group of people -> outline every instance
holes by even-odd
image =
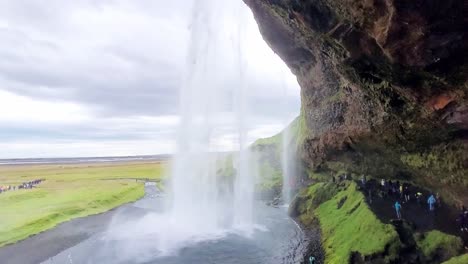
[[[435,209],[435,205],[437,201],[433,194],[432,194],[428,197],[427,202],[429,210],[430,211],[434,211]],[[397,200],[394,205],[393,207],[395,208],[397,217],[399,219],[401,219],[401,211],[402,207],[399,201]],[[423,196],[422,195],[419,191],[416,195],[419,197],[419,196]]]
[[[424,202],[424,197],[422,192],[417,189],[412,196],[412,191],[409,184],[400,183],[400,181],[396,181],[381,179],[382,180],[376,184],[381,186],[377,190],[377,191],[383,199],[390,198],[396,198],[397,200],[393,206],[395,208],[396,214],[398,219],[401,219],[402,204],[410,202],[413,196],[416,202],[422,206]],[[437,204],[440,204],[440,198],[438,192],[436,195],[432,194],[429,195],[426,200],[429,211],[434,211]],[[359,181],[362,188],[368,191],[370,201],[372,204],[372,186],[368,182],[365,176],[362,176]],[[338,181],[348,180],[347,173],[339,176]],[[335,178],[333,176],[332,181],[335,182]],[[468,218],[465,220],[468,221]]]
[[[17,186],[16,185],[12,185],[0,186],[0,193],[2,193],[8,191],[13,191],[23,189],[31,189],[42,182],[46,180],[44,179],[36,179],[36,180],[25,182]]]
[[[383,198],[390,197],[396,197],[401,199],[405,203],[411,201],[411,192],[410,188],[408,184],[404,184],[397,181],[392,182],[391,180],[387,181],[382,179],[380,183],[380,193]],[[437,192],[436,196],[432,195],[429,196],[430,202],[428,202],[430,211],[434,211],[434,205],[440,201],[440,198]],[[414,194],[415,199],[418,204],[423,204],[423,195],[420,191],[416,191]]]
[[[410,189],[408,184],[404,184],[397,181],[392,182],[391,180],[387,181],[383,178],[380,183],[380,187],[382,197],[389,197],[400,198],[395,202],[394,206],[396,213],[398,219],[401,219],[401,214],[402,206],[400,200],[404,203],[410,202],[411,198],[411,194]],[[440,198],[438,194],[435,195],[430,193],[426,200],[429,211],[434,211],[436,204],[440,204]],[[424,198],[423,194],[420,190],[415,192],[414,197],[417,203],[421,205],[423,204]]]
[[[390,198],[397,199],[393,205],[398,219],[402,219],[402,204],[408,203],[413,199],[418,204],[422,206],[426,204],[429,212],[435,211],[436,207],[441,205],[440,197],[438,193],[434,194],[429,194],[425,199],[421,190],[410,188],[410,185],[396,181],[381,179],[377,184],[377,191],[383,199]],[[456,220],[459,224],[462,232],[468,232],[468,211],[463,205],[461,212]],[[370,202],[372,203],[372,198],[373,187],[368,182],[365,176],[362,176],[359,182],[361,187],[369,193]],[[338,176],[338,182],[350,180],[349,176],[346,174]],[[335,183],[337,180],[334,176],[331,180]]]

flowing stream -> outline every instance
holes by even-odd
[[[155,198],[154,186],[146,186],[147,196],[136,203],[121,207],[115,214],[111,223],[105,232],[96,233],[88,239],[46,260],[41,264],[58,264],[75,263],[88,264],[99,263],[130,264],[179,264],[194,263],[207,264],[211,263],[240,264],[277,264],[303,263],[305,253],[308,249],[308,243],[305,235],[293,220],[287,216],[285,208],[275,208],[266,206],[260,203],[256,204],[254,215],[262,228],[255,228],[249,236],[234,229],[226,229],[222,232],[195,240],[186,240],[177,252],[166,252],[162,254],[160,246],[155,243],[155,238],[161,235],[160,230],[168,227],[162,222],[155,222],[164,210],[160,198]],[[180,234],[173,230],[175,237]]]

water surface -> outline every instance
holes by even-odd
[[[42,263],[143,263],[174,264],[199,263],[254,264],[295,263],[301,263],[307,245],[304,234],[293,220],[287,216],[286,208],[277,208],[269,207],[260,203],[256,203],[255,210],[256,227],[251,235],[247,236],[240,230],[230,229],[208,234],[204,237],[196,235],[193,240],[187,239],[166,251],[160,249],[158,234],[166,234],[160,229],[166,226],[158,227],[154,218],[161,214],[160,200],[150,190],[152,186],[147,186],[148,196],[132,205],[124,207],[118,212],[105,232],[97,233],[81,243],[58,254]],[[155,222],[155,226],[149,226],[146,224]]]

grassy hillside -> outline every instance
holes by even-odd
[[[62,222],[78,217],[104,212],[125,203],[137,200],[144,195],[144,187],[142,183],[135,180],[144,178],[161,179],[164,165],[160,163],[136,163],[132,164],[120,164],[64,165],[21,166],[9,167],[0,167],[0,185],[15,185],[36,179],[47,179],[33,189],[10,191],[0,194],[1,221],[0,226],[0,246],[10,244],[51,228]]]
[[[322,233],[322,245],[325,252],[325,263],[440,263],[462,253],[462,240],[458,237],[435,230],[420,233],[415,231],[405,222],[396,221],[386,225],[372,210],[356,183],[349,181],[337,184],[329,182],[319,182],[301,190],[295,201],[291,204],[290,211],[291,215],[295,217],[306,227],[316,224],[320,226]],[[459,260],[454,258],[452,263],[465,263]]]

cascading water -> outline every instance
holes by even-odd
[[[293,197],[293,193],[296,182],[296,168],[295,164],[296,154],[295,156],[296,146],[295,139],[293,130],[295,125],[296,120],[291,122],[289,117],[287,117],[284,123],[284,129],[281,134],[281,164],[283,180],[282,183],[282,200],[285,205],[289,205]],[[287,109],[287,105],[288,103],[286,99],[287,97],[288,85],[286,81],[284,81],[283,85],[284,99],[285,97],[284,105],[284,109]],[[285,75],[282,79],[286,80]]]
[[[250,230],[253,222],[252,215],[254,179],[249,172],[247,141],[248,125],[247,118],[246,84],[243,72],[243,62],[241,41],[243,24],[239,21],[239,16],[242,12],[242,2],[237,0],[222,1],[214,0],[196,0],[191,28],[190,46],[185,79],[180,95],[181,115],[181,124],[179,130],[178,151],[175,155],[170,183],[172,200],[169,212],[173,221],[190,233],[201,235],[215,233],[221,229],[233,227]],[[233,191],[229,193],[220,187],[216,170],[216,156],[213,152],[213,142],[218,130],[227,125],[232,128],[237,135],[239,151],[236,164],[237,172]],[[232,46],[231,50],[221,50],[227,46]]]
[[[115,225],[112,230],[119,230],[109,233],[108,241],[120,241],[119,256],[126,261],[137,258],[143,260],[175,254],[181,248],[207,240],[219,239],[229,233],[235,233],[247,237],[253,232],[253,199],[255,176],[249,163],[250,156],[247,144],[249,122],[247,81],[244,75],[246,65],[243,58],[244,43],[243,39],[245,26],[242,17],[248,10],[240,0],[195,0],[194,4],[186,71],[180,93],[180,124],[178,132],[178,149],[173,158],[171,172],[166,188],[166,210],[150,212],[130,226]],[[232,136],[229,141],[238,151],[232,158],[236,174],[228,177],[219,174],[218,163],[226,164],[226,154],[218,154],[219,136],[228,134]]]
[[[282,157],[281,161],[283,178],[282,191],[282,197],[283,203],[288,204],[291,202],[292,197],[292,193],[293,187],[295,183],[293,158],[293,145],[291,131],[291,126],[286,126],[282,133]]]

